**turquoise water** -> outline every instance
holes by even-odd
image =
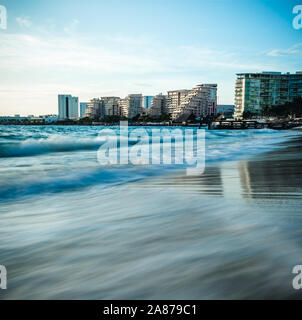
[[[268,152],[277,152],[284,149],[288,141],[301,135],[299,131],[282,131],[262,130],[206,131],[206,171],[202,177],[186,177],[185,172],[186,165],[102,166],[97,162],[97,150],[102,144],[98,137],[101,127],[55,126],[0,126],[0,263],[8,268],[8,291],[0,291],[0,298],[13,299],[144,299],[181,298],[203,299],[214,298],[286,298],[296,294],[291,287],[291,266],[302,264],[301,235],[301,181],[288,185],[282,174],[272,185],[272,190],[259,189],[259,182],[269,184],[270,177],[262,178],[274,167],[259,165],[252,160]],[[294,180],[301,177],[295,168],[287,177]],[[274,176],[286,172],[282,166],[275,166]],[[281,184],[281,197],[279,191],[274,193],[275,184]],[[253,179],[258,174],[258,183]],[[117,133],[120,128],[112,127]],[[259,173],[259,166],[265,171]]]
[[[102,144],[98,136],[103,127],[80,127],[76,126],[64,127],[51,126],[47,127],[31,126],[0,126],[0,157],[1,161],[0,182],[0,200],[13,199],[26,195],[38,196],[47,193],[69,191],[78,188],[97,186],[106,188],[112,185],[124,184],[153,176],[168,173],[173,169],[178,169],[184,171],[185,166],[134,166],[130,164],[125,166],[101,166],[97,159],[97,150]],[[271,130],[252,130],[222,131],[206,131],[206,159],[207,163],[231,160],[245,159],[263,152],[279,148],[279,143],[299,134],[299,132],[287,131],[280,132]],[[119,127],[111,127],[115,132],[119,135]],[[129,127],[130,132],[137,128]]]

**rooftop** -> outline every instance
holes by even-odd
[[[261,72],[255,72],[243,73],[239,73],[235,74],[238,76],[249,75],[283,75],[287,76],[291,75],[289,76],[296,75],[302,75],[302,71],[297,71],[296,73],[292,73],[288,72],[286,73],[270,71],[265,71]]]

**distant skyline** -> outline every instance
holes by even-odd
[[[218,104],[233,104],[236,73],[270,71],[291,72],[302,71],[302,29],[294,30],[292,23],[294,18],[293,7],[298,4],[302,4],[302,0],[185,0],[113,0],[109,1],[97,0],[78,1],[74,0],[0,0],[0,4],[7,8],[7,30],[0,29],[0,115],[56,114],[58,94],[69,94],[79,97],[80,102],[88,101],[92,98],[103,96],[117,96],[124,97],[130,93],[140,93],[151,96],[175,89],[190,89],[200,83],[218,83]]]

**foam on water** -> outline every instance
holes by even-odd
[[[36,195],[40,193],[62,192],[99,184],[104,186],[119,183],[125,183],[149,177],[155,175],[162,175],[178,169],[184,170],[187,165],[171,165],[164,166],[154,165],[133,167],[132,165],[101,167],[97,160],[97,150],[104,143],[100,140],[99,133],[103,127],[33,127],[29,126],[19,127],[1,126],[0,131],[0,156],[1,160],[0,179],[0,202],[20,196]],[[266,130],[218,130],[206,131],[206,160],[207,164],[223,161],[249,158],[254,155],[280,147],[281,143],[301,133],[297,131],[276,131],[264,129]],[[167,131],[172,130],[172,128],[145,128],[149,132],[154,129],[158,131],[154,133],[160,136],[162,144]],[[136,143],[137,139],[130,134],[134,130],[141,130],[142,128],[129,127],[130,135],[129,142],[130,147]],[[119,136],[119,127],[108,127]],[[180,136],[186,128],[176,128]],[[193,128],[193,135],[196,139],[196,128]],[[160,158],[160,154],[154,154],[153,158]],[[180,146],[176,142],[175,149]],[[149,140],[151,143],[151,133]]]

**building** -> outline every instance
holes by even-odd
[[[152,104],[152,99],[153,101],[154,96],[143,96],[143,102],[142,107],[146,109],[147,109],[151,108]]]
[[[118,100],[118,107],[120,115],[120,116],[125,117],[127,117],[128,113],[128,102],[126,98],[125,98]]]
[[[25,122],[28,122],[30,119],[30,117],[21,117],[20,115],[17,115],[13,116],[0,116],[0,124],[17,124]]]
[[[45,122],[45,118],[44,118],[41,116],[33,116],[35,117],[31,117],[28,122],[28,124],[39,125],[43,125],[47,122]]]
[[[58,120],[58,115],[54,115],[50,114],[51,115],[45,115],[41,117],[44,119],[45,123],[51,124],[52,123],[56,123]]]
[[[104,104],[102,100],[98,98],[93,98],[88,104],[84,115],[85,119],[86,117],[92,119],[98,119],[103,116],[104,116]]]
[[[118,97],[102,97],[100,98],[96,98],[91,100],[87,105],[87,107],[84,116],[93,119],[97,119],[101,118],[105,116],[116,116],[120,115],[120,111],[118,101],[119,103],[120,98]]]
[[[37,121],[39,119],[43,121],[44,123],[49,124],[56,123],[58,120],[58,115],[53,114],[50,114],[46,115],[41,115],[38,117],[33,116],[29,116],[30,118],[30,120]]]
[[[118,97],[114,97],[102,97],[101,100],[103,101],[104,113],[107,116],[119,116],[120,114],[118,102],[121,99]]]
[[[178,90],[168,91],[167,104],[167,113],[172,115],[172,118],[176,118],[175,114],[179,108],[181,103],[185,100],[184,99],[190,91],[191,90],[182,89],[184,90]]]
[[[29,115],[26,117],[21,117],[20,115],[0,117],[0,123],[8,124],[12,124],[14,123],[19,124],[23,123],[28,124],[49,124],[56,123],[58,120],[58,115],[51,114],[49,115],[41,115],[39,116]]]
[[[83,118],[86,112],[87,106],[88,106],[88,102],[80,102],[80,118]]]
[[[215,115],[217,112],[217,84],[202,84],[197,86],[191,90],[169,91],[168,94],[168,112],[172,114],[172,119],[175,120],[183,114],[193,114],[197,117],[204,117],[210,115]]]
[[[222,115],[226,118],[232,118],[234,114],[235,106],[233,105],[217,105],[217,114],[221,114]]]
[[[28,116],[29,118],[29,123],[32,124],[53,124],[57,123],[58,119],[58,115],[52,114],[47,114],[49,115],[45,115],[33,116],[35,115]]]
[[[78,117],[78,97],[74,97],[70,95],[58,95],[58,112],[59,120],[73,119],[77,119]]]
[[[120,115],[130,119],[134,117],[139,114],[141,114],[143,109],[142,106],[143,97],[142,94],[129,94],[127,97],[118,101],[119,111],[120,109]]]
[[[157,117],[165,113],[167,113],[167,96],[160,93],[160,94],[155,96],[152,100],[152,104],[150,108],[146,109],[148,110],[148,115],[152,117]]]
[[[279,104],[283,104],[288,101],[291,101],[298,96],[302,96],[302,72],[297,72],[294,74],[287,73],[283,74],[280,72],[264,72],[260,73],[243,73],[237,74],[235,89],[235,111],[234,118],[242,118],[243,112],[248,111],[256,115],[260,115],[263,108],[273,105]]]

